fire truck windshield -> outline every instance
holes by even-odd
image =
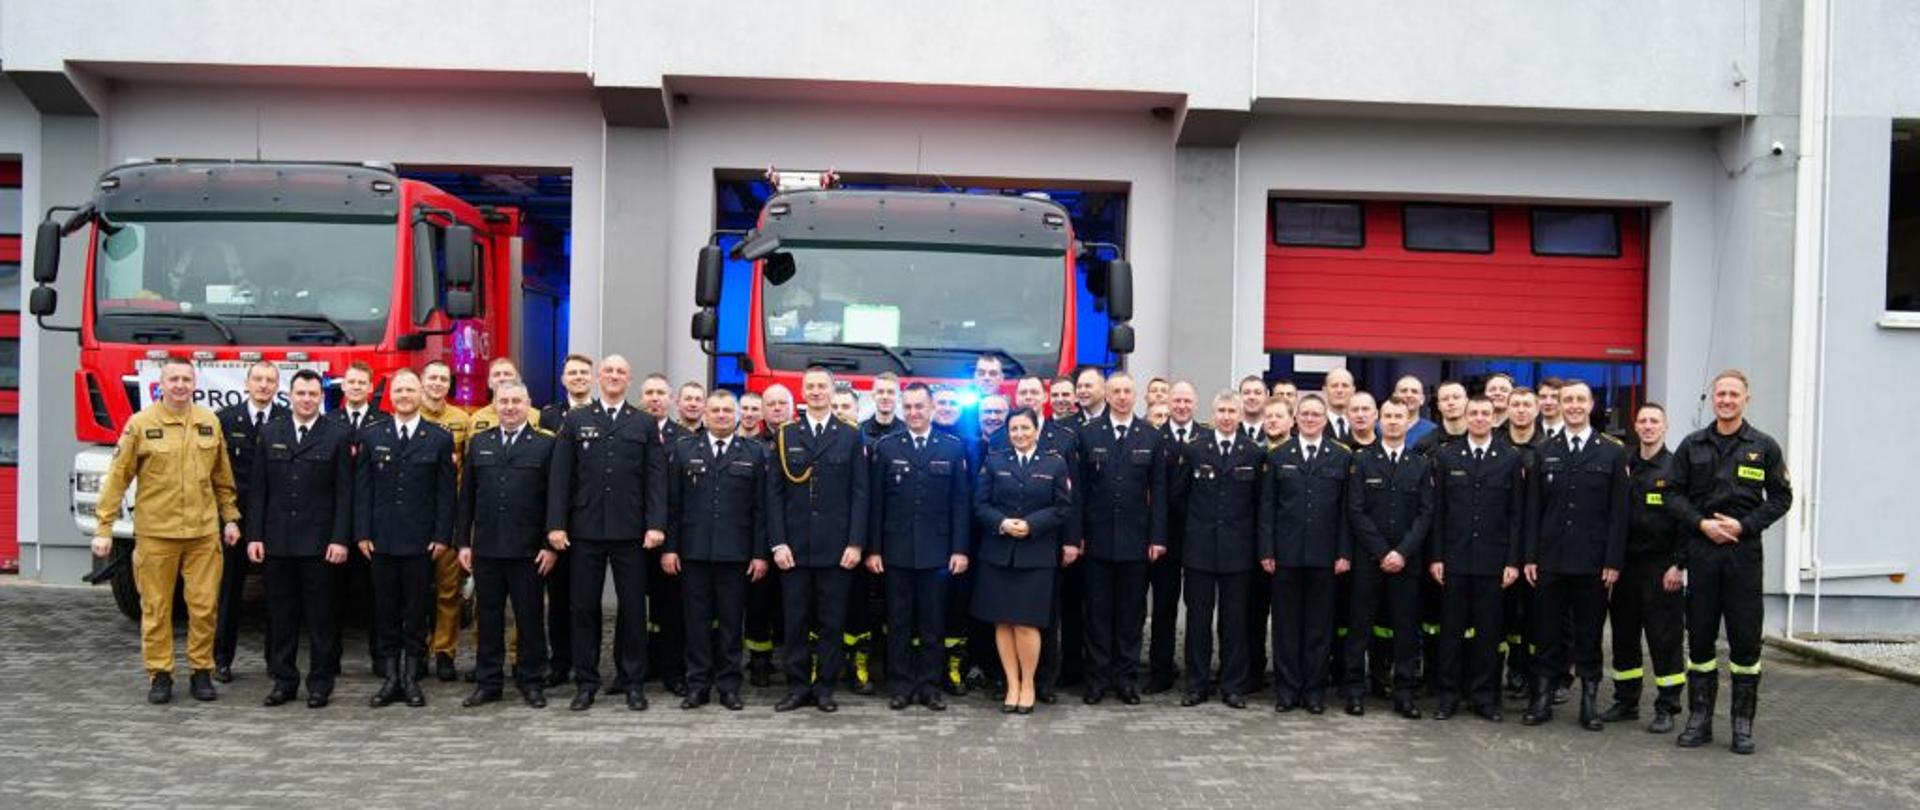
[[[1011,355],[1023,368],[1045,371],[1058,367],[1065,301],[1064,257],[1063,253],[948,246],[870,246],[845,243],[783,246],[783,253],[791,257],[791,273],[783,260],[768,261],[763,277],[762,303],[770,363],[779,368],[800,368],[819,361],[823,349],[843,358],[842,349],[883,346],[911,355],[919,348],[928,359],[913,359],[919,373],[931,376],[969,377],[973,360],[969,352],[988,348]],[[884,351],[853,359],[862,373],[899,369]]]
[[[142,342],[279,344],[303,342],[377,343],[384,332],[393,293],[397,230],[391,218],[355,220],[168,219],[118,219],[101,227],[95,277],[96,332],[101,340]]]

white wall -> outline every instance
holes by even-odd
[[[842,171],[1045,180],[1115,181],[1130,184],[1129,252],[1136,269],[1136,330],[1141,339],[1131,365],[1139,373],[1158,373],[1166,369],[1173,216],[1173,154],[1171,125],[1142,113],[1078,113],[1066,115],[1043,111],[713,101],[699,101],[678,111],[669,138],[671,221],[668,242],[668,315],[662,325],[669,335],[668,371],[674,379],[703,377],[706,359],[683,332],[693,311],[693,261],[713,229],[714,171],[718,168],[750,169],[772,165],[800,168],[835,168]]]

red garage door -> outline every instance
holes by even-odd
[[[1639,361],[1644,357],[1646,275],[1645,212],[1639,209],[1579,208],[1515,205],[1469,205],[1392,201],[1310,200],[1272,199],[1268,219],[1265,345],[1268,352]]]
[[[17,161],[0,161],[0,571],[18,571],[19,550],[17,533],[19,370],[21,232],[24,224],[21,197],[21,164]]]

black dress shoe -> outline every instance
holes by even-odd
[[[434,674],[437,679],[443,682],[454,682],[459,676],[452,655],[442,652],[433,654],[434,664]]]
[[[887,705],[890,710],[899,711],[906,709],[914,702],[909,696],[896,694],[890,697]]]
[[[324,692],[312,692],[310,689],[307,701],[307,706],[311,709],[317,709],[326,707],[330,702],[330,693]]]
[[[1436,707],[1432,715],[1433,719],[1438,720],[1448,720],[1453,717],[1457,710],[1457,704],[1443,703]]]
[[[1236,694],[1226,694],[1223,699],[1223,703],[1230,708],[1238,710],[1245,709],[1248,704],[1244,695]]]
[[[1140,694],[1131,687],[1121,690],[1118,697],[1121,702],[1126,705],[1138,705],[1141,701]]]
[[[775,705],[774,711],[782,713],[792,711],[814,703],[812,693],[794,693],[788,695]]]
[[[1275,702],[1274,711],[1277,713],[1288,713],[1299,707],[1295,700],[1287,699],[1280,699]]]
[[[626,696],[626,702],[627,708],[631,711],[646,711],[649,707],[649,702],[643,690],[637,687],[630,688]]]
[[[1364,699],[1358,696],[1354,696],[1347,699],[1345,709],[1345,713],[1351,716],[1363,716],[1365,713],[1365,706]]]
[[[149,703],[157,705],[169,703],[172,698],[173,679],[169,673],[157,673],[152,676],[148,698]]]
[[[1036,695],[1036,700],[1040,703],[1051,705],[1056,704],[1058,700],[1058,694],[1051,690],[1037,690]]]
[[[461,701],[461,706],[469,708],[496,702],[502,700],[502,691],[498,689],[491,689],[484,687],[478,687]]]
[[[1306,703],[1305,708],[1308,713],[1315,715],[1322,715],[1325,711],[1325,707],[1323,701],[1316,699]]]
[[[1207,698],[1205,694],[1197,692],[1185,692],[1182,697],[1180,703],[1181,707],[1191,707],[1199,705],[1205,702]]]
[[[218,694],[213,684],[211,670],[196,670],[190,675],[189,692],[194,699],[200,701],[212,701],[217,699]]]
[[[1477,707],[1476,712],[1479,716],[1488,721],[1497,723],[1502,722],[1504,718],[1501,708],[1496,705],[1486,705]]]
[[[1422,715],[1420,709],[1410,700],[1400,699],[1394,701],[1394,711],[1400,716],[1406,719],[1420,719]]]
[[[946,710],[947,705],[941,694],[936,692],[927,694],[921,702],[931,711],[942,712]]]
[[[730,711],[739,711],[743,708],[743,704],[738,694],[734,692],[722,691],[718,695],[717,702],[724,708]]]
[[[710,697],[708,692],[702,691],[690,692],[684,696],[680,703],[680,708],[687,710],[696,709],[710,702]]]
[[[676,696],[685,697],[688,695],[688,687],[684,678],[675,677],[677,678],[662,678],[662,686],[670,693]]]
[[[816,707],[820,712],[827,713],[833,713],[838,711],[839,707],[835,699],[831,695],[818,698],[815,703]]]
[[[543,687],[536,683],[521,690],[523,702],[530,707],[537,709],[544,708],[547,704]]]
[[[218,683],[225,684],[230,683],[235,679],[230,664],[217,664],[214,671],[214,678]]]
[[[595,694],[592,690],[586,689],[581,689],[576,692],[569,705],[570,711],[585,711],[591,708],[595,701]]]
[[[276,684],[265,697],[262,702],[263,706],[272,707],[279,706],[289,702],[295,698],[297,692],[294,688]]]
[[[1083,697],[1083,702],[1087,705],[1097,705],[1102,702],[1105,696],[1105,690],[1093,689],[1089,689]]]

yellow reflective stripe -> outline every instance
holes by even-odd
[[[1472,627],[1466,629],[1463,635],[1463,638],[1468,639],[1472,639],[1476,637],[1477,633],[1477,628],[1470,628]]]
[[[1395,633],[1392,628],[1375,625],[1372,629],[1372,633],[1375,638],[1386,639],[1391,639],[1395,637]]]
[[[1706,673],[1717,672],[1718,664],[1717,659],[1711,659],[1705,662],[1688,662],[1688,668],[1689,672]]]
[[[946,637],[943,641],[943,645],[946,649],[951,650],[962,647],[966,644],[967,639],[963,637]]]
[[[1519,645],[1523,640],[1523,635],[1515,633],[1517,634],[1509,634],[1506,638],[1508,643],[1514,645]]]
[[[1650,492],[1645,494],[1645,502],[1647,505],[1660,506],[1664,506],[1664,498],[1662,493],[1656,492]]]
[[[1335,633],[1337,638],[1346,638],[1349,634],[1349,628],[1344,626],[1335,628]]]
[[[1657,687],[1669,687],[1683,685],[1686,677],[1684,673],[1657,676],[1654,681]]]
[[[1422,623],[1421,628],[1422,632],[1427,635],[1437,635],[1441,630],[1441,625],[1434,623]]]
[[[1757,660],[1751,665],[1741,665],[1733,661],[1729,660],[1729,672],[1735,675],[1757,675],[1761,673],[1761,662]]]
[[[1635,680],[1641,680],[1644,676],[1644,667],[1637,667],[1629,670],[1614,670],[1612,674],[1614,680],[1620,681]]]
[[[771,652],[774,648],[774,644],[770,641],[749,640],[744,640],[744,647],[750,652]]]
[[[1497,653],[1504,656],[1510,651],[1508,642],[1502,641],[1497,647]]]

